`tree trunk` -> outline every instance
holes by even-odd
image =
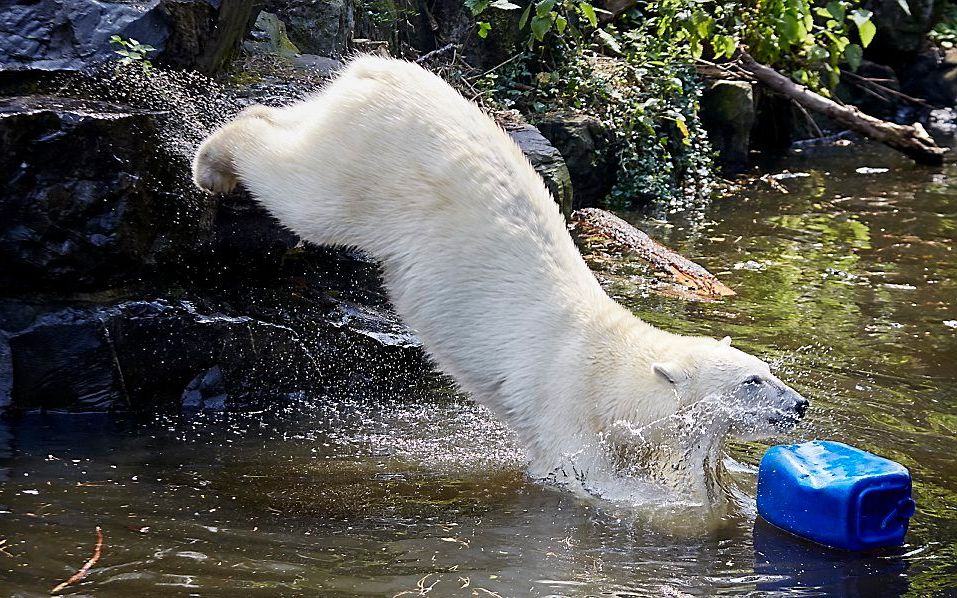
[[[750,74],[758,81],[772,90],[785,95],[806,108],[823,114],[848,128],[900,151],[920,164],[941,165],[947,148],[938,147],[930,136],[919,123],[907,126],[887,122],[865,114],[853,107],[842,105],[826,97],[822,96],[795,82],[771,68],[757,62],[746,52],[740,54],[740,67]]]

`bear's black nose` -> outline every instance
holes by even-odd
[[[810,402],[806,399],[802,397],[796,402],[794,406],[794,410],[797,414],[799,418],[803,418],[809,408]]]

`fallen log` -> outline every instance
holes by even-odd
[[[786,77],[772,68],[757,62],[746,52],[740,52],[738,66],[768,88],[789,98],[806,108],[823,114],[848,128],[900,151],[920,164],[935,165],[942,165],[947,148],[940,148],[918,122],[911,125],[898,125],[865,114],[853,107],[839,104],[833,100],[820,95]]]
[[[653,271],[667,276],[671,281],[688,289],[698,298],[711,299],[733,296],[737,294],[704,268],[660,244],[624,220],[607,211],[594,208],[583,208],[572,213],[571,218],[575,231],[579,236],[600,238],[617,251],[636,257]]]

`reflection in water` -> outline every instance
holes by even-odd
[[[677,502],[655,503],[655,509],[636,509],[627,488],[598,502],[531,481],[523,474],[524,457],[513,436],[482,409],[460,399],[439,396],[421,404],[303,403],[264,414],[198,415],[143,422],[100,416],[30,415],[0,424],[0,594],[44,595],[89,558],[98,524],[107,535],[102,559],[77,590],[103,596],[229,595],[388,596],[433,586],[432,595],[585,595],[670,596],[723,594],[892,596],[945,594],[957,587],[957,463],[957,323],[957,259],[957,168],[928,173],[869,146],[865,152],[790,159],[788,169],[811,176],[781,179],[787,196],[756,182],[748,192],[714,202],[700,222],[658,224],[656,234],[723,277],[740,295],[723,303],[695,304],[633,293],[628,272],[610,278],[609,289],[644,319],[675,332],[733,336],[737,345],[773,363],[779,376],[813,401],[803,425],[778,441],[829,437],[898,460],[912,470],[918,511],[901,552],[850,556],[807,544],[754,522],[754,468],[766,444],[730,443],[731,458],[714,459],[720,487],[733,498],[715,524],[707,526]],[[858,174],[860,165],[891,170]]]

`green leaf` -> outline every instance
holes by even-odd
[[[907,0],[897,0],[898,4],[902,10],[907,16],[911,16],[911,11],[908,3]]]
[[[597,27],[598,19],[594,7],[590,3],[586,2],[581,2],[579,5],[579,9],[588,21],[591,27]]]
[[[850,15],[851,20],[859,27],[865,23],[870,21],[873,14],[871,11],[864,9],[857,9],[852,11]]]
[[[519,22],[518,27],[520,30],[525,28],[529,18],[532,5],[532,2],[529,2],[522,14]]]
[[[845,9],[842,3],[837,1],[832,1],[827,4],[826,9],[838,22],[842,22],[845,17]]]
[[[536,5],[536,16],[540,18],[546,17],[552,10],[557,0],[543,0]]]
[[[541,17],[536,15],[531,21],[531,30],[534,38],[540,42],[544,40],[544,36],[552,28],[552,21],[551,17]]]
[[[564,33],[565,30],[568,23],[567,19],[561,15],[557,15],[555,19],[555,24],[557,32],[560,34]]]
[[[851,71],[857,71],[860,65],[863,55],[863,49],[857,44],[850,44],[845,47],[843,56],[849,66]]]
[[[485,39],[491,29],[491,24],[487,22],[477,22],[478,29],[477,30],[477,34],[480,38]]]
[[[488,8],[490,0],[464,0],[464,4],[471,12],[473,16],[477,16],[481,14]]]
[[[866,48],[872,41],[876,33],[876,26],[869,20],[868,20],[858,25],[858,32],[860,36],[862,46]]]
[[[600,29],[596,31],[599,39],[604,45],[614,52],[620,54],[622,53],[622,49],[617,39],[605,30]]]
[[[681,133],[681,138],[686,139],[691,136],[691,132],[688,131],[688,125],[683,118],[675,118],[675,124],[678,125],[678,129]]]
[[[796,45],[804,42],[808,35],[807,30],[802,21],[798,19],[795,15],[789,13],[784,15],[782,22],[782,33],[786,41]]]
[[[506,0],[493,0],[490,5],[491,7],[496,8],[502,10],[515,10],[521,8],[519,5],[513,3]]]
[[[731,58],[737,47],[737,41],[734,37],[727,35],[715,35],[711,41],[715,54],[717,58],[723,57]]]

